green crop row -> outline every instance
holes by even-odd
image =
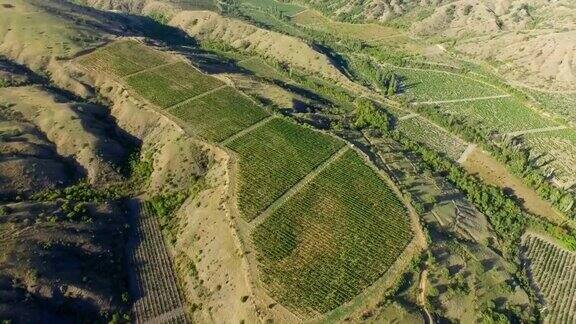
[[[349,300],[380,278],[400,255],[411,239],[411,233],[405,207],[401,201],[382,179],[369,167],[355,151],[350,150],[325,169],[299,192],[269,216],[252,234],[262,269],[262,278],[276,298],[283,303],[299,309],[326,312]]]
[[[451,73],[440,71],[410,68],[396,67],[383,65],[382,68],[384,73],[394,74],[398,75],[401,81],[401,91],[414,97],[419,101],[436,101],[461,99],[490,96],[502,95],[503,93],[495,88],[485,84],[466,77]]]
[[[413,140],[424,144],[435,150],[443,153],[455,160],[457,160],[466,148],[466,143],[460,139],[446,131],[444,131],[436,126],[419,117],[416,117],[405,120],[401,120],[399,123],[398,129],[407,136]]]
[[[238,201],[239,207],[244,217],[249,220],[253,219],[273,202],[340,148],[343,143],[331,137],[300,126],[283,119],[278,118],[272,120],[230,143],[229,147],[240,155],[239,166],[239,180]]]
[[[557,124],[550,120],[546,119],[517,100],[513,98],[500,98],[496,99],[452,103],[445,103],[440,105],[442,110],[455,115],[467,118],[476,122],[486,129],[493,130],[503,133],[540,128],[551,126],[556,126]]]
[[[267,112],[256,105],[251,101],[232,88],[225,87],[207,95],[190,101],[169,110],[170,113],[188,123],[193,130],[202,137],[210,141],[219,142],[263,119],[268,116]]]

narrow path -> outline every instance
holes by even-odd
[[[431,101],[417,102],[413,102],[412,105],[430,105],[446,103],[447,103],[470,102],[475,101],[487,100],[494,99],[511,97],[511,95],[507,94],[503,95],[497,95],[491,96],[477,97],[469,98],[457,99],[447,100]]]
[[[166,110],[170,110],[174,108],[185,104],[192,101],[203,97],[213,93],[224,88],[229,86],[225,84],[218,87],[195,96],[184,100],[173,105],[165,108]]]
[[[476,146],[476,144],[470,143],[462,154],[456,162],[461,164],[465,162],[471,153],[475,150]]]
[[[248,133],[249,133],[270,121],[271,120],[276,117],[273,115],[267,117],[244,129],[235,134],[231,135],[230,137],[220,142],[220,145],[225,146],[226,146],[236,139],[241,137]]]
[[[433,318],[429,312],[426,306],[426,297],[427,281],[427,277],[428,273],[427,269],[424,269],[421,273],[419,285],[419,290],[418,301],[424,312],[426,316],[425,321],[426,324],[432,324],[434,323]]]
[[[397,119],[400,120],[406,120],[417,117],[420,115],[416,113],[410,113],[410,114],[403,116]]]
[[[308,174],[280,197],[272,203],[269,207],[253,220],[249,224],[254,228],[261,224],[270,214],[291,197],[295,194],[313,179],[322,171],[338,158],[348,151],[349,147],[346,145],[327,159]]]
[[[561,130],[570,128],[569,126],[563,125],[561,126],[554,126],[542,128],[525,130],[507,133],[505,135],[513,137],[523,135],[536,133],[540,133],[558,130]]]
[[[128,202],[130,228],[127,248],[128,262],[132,270],[129,275],[130,294],[133,301],[132,312],[135,323],[154,323],[171,321],[183,323],[189,322],[183,309],[185,304],[177,283],[177,278],[156,217],[147,211],[141,199],[135,198]]]

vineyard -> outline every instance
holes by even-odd
[[[299,192],[276,210],[260,225],[253,232],[254,243],[257,249],[262,272],[261,277],[274,297],[283,303],[303,312],[327,312],[349,300],[382,276],[402,252],[411,239],[411,233],[405,208],[401,201],[387,185],[363,160],[354,150],[348,150],[345,154],[321,172]]]
[[[514,98],[499,98],[497,99],[483,100],[466,102],[450,103],[444,103],[440,105],[442,110],[452,114],[473,120],[488,129],[497,131],[501,133],[505,133],[523,130],[542,128],[557,125],[555,123],[542,117],[536,112],[530,109]]]
[[[160,52],[151,49],[140,43],[132,41],[118,41],[111,44],[81,58],[79,62],[90,70],[97,71],[106,71],[120,77],[128,75],[149,68],[168,63],[168,58]]]
[[[576,320],[576,254],[565,250],[557,245],[540,238],[538,236],[527,234],[523,241],[523,253],[527,260],[527,267],[531,278],[538,291],[543,299],[546,306],[544,313],[548,322],[553,323],[574,323]]]
[[[200,98],[195,99],[169,109],[170,113],[188,123],[193,130],[200,136],[211,141],[219,142],[244,129],[264,118],[269,115],[263,109],[257,106],[251,101],[233,89],[228,87],[224,87]]]
[[[576,132],[572,129],[554,131],[542,133],[529,134],[524,136],[525,142],[531,149],[534,157],[537,158],[538,163],[548,169],[554,171],[554,177],[565,186],[569,186],[576,183]]]
[[[495,88],[469,78],[455,74],[439,71],[397,67],[385,65],[381,65],[384,72],[390,74],[394,73],[400,76],[402,83],[402,90],[413,96],[419,101],[431,101],[452,100],[500,95],[504,94]]]
[[[126,78],[127,84],[139,94],[153,103],[163,108],[169,107],[218,87],[224,84],[216,79],[202,74],[188,64],[182,62],[178,62],[173,64],[133,75]]]
[[[239,177],[238,200],[239,207],[245,218],[251,220],[289,189],[340,148],[344,144],[333,138],[295,124],[280,118],[276,118],[247,134],[231,142],[228,146],[240,155],[239,164]]]
[[[336,34],[345,38],[358,39],[369,42],[373,42],[384,39],[390,42],[390,37],[395,36],[399,36],[400,32],[396,29],[391,27],[387,27],[377,24],[355,24],[333,21],[327,18],[321,14],[313,10],[308,10],[299,14],[293,18],[293,22],[299,25],[318,30],[324,32]]]
[[[446,131],[439,128],[420,117],[416,117],[400,121],[398,127],[400,131],[413,140],[424,144],[435,150],[443,153],[456,161],[463,153],[467,146],[465,142]]]
[[[304,10],[305,8],[295,4],[283,2],[279,2],[274,0],[242,0],[241,3],[246,6],[253,7],[265,12],[277,12],[283,15],[287,16],[291,16],[296,14]]]
[[[180,293],[171,260],[167,252],[156,217],[150,213],[150,209],[146,205],[136,201],[131,201],[131,234],[128,257],[132,267],[135,271],[134,275],[130,278],[131,296],[134,300],[133,309],[133,315],[136,323],[152,322],[177,323],[188,323],[184,307],[185,303]]]

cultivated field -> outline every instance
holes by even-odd
[[[523,240],[523,252],[524,256],[527,260],[526,265],[530,276],[539,293],[543,299],[546,306],[543,312],[547,322],[552,323],[573,323],[576,319],[576,254],[568,251],[555,244],[535,235],[527,234]]]
[[[344,144],[333,138],[295,124],[280,118],[275,118],[245,135],[231,142],[228,146],[240,155],[239,168],[238,204],[240,209],[247,220],[252,220],[261,212],[291,187],[339,149]]]
[[[338,35],[344,38],[359,39],[369,42],[388,41],[393,37],[406,37],[397,29],[376,24],[355,24],[333,21],[327,18],[317,11],[312,10],[308,10],[293,17],[292,21],[298,25],[333,34]]]
[[[441,71],[422,69],[398,67],[387,65],[381,65],[382,70],[386,73],[394,73],[400,76],[402,81],[401,86],[402,91],[409,95],[413,96],[417,101],[434,101],[453,100],[504,95],[504,93],[493,87],[466,77],[451,73]]]
[[[254,231],[253,236],[262,270],[262,278],[272,293],[279,301],[304,312],[326,312],[349,300],[383,275],[404,249],[411,237],[408,217],[404,205],[388,186],[363,160],[355,151],[349,149],[346,153],[321,172],[299,192],[274,212]]]
[[[524,135],[525,142],[531,149],[538,162],[545,168],[554,172],[554,176],[561,185],[568,187],[576,183],[576,131],[573,129],[566,129],[547,132],[530,134]]]
[[[443,153],[455,160],[459,158],[465,150],[467,146],[465,142],[448,132],[437,127],[424,119],[420,117],[416,117],[403,120],[399,120],[398,129],[407,136],[413,140],[424,144],[435,150]]]
[[[244,129],[264,118],[268,115],[265,110],[257,106],[251,101],[233,89],[228,87],[224,87],[204,96],[189,101],[169,109],[170,113],[189,124],[192,129],[200,136],[210,141],[219,142]]]
[[[530,109],[514,98],[498,98],[496,99],[451,103],[443,103],[439,105],[441,109],[449,113],[464,117],[478,123],[482,126],[488,129],[497,131],[500,133],[505,133],[526,130],[548,127],[558,125],[552,121],[547,119]]]
[[[156,216],[151,214],[147,205],[135,200],[130,202],[131,206],[131,221],[132,229],[128,257],[131,264],[135,271],[130,279],[131,295],[134,300],[133,312],[136,322],[141,323],[147,321],[160,321],[174,323],[187,323],[183,298],[180,293],[171,260],[168,254]]]
[[[126,80],[127,84],[139,94],[153,103],[163,108],[169,107],[223,85],[222,82],[214,78],[203,75],[187,63],[181,62],[176,63],[150,70],[127,77]]]
[[[280,13],[286,16],[292,16],[304,10],[305,8],[296,4],[274,1],[276,0],[242,0],[241,4],[245,6],[253,7],[265,12],[271,12]]]
[[[124,76],[149,68],[168,63],[168,57],[160,52],[151,49],[136,42],[127,40],[123,41],[114,42],[107,46],[81,58],[79,62],[87,68],[96,71],[106,71],[120,77]]]

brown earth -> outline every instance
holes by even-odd
[[[475,149],[462,165],[467,171],[480,177],[485,182],[500,187],[509,192],[520,201],[522,206],[529,212],[547,219],[556,224],[562,224],[566,222],[567,218],[559,212],[548,202],[539,197],[537,193],[526,185],[518,178],[509,173],[506,167],[479,149]]]

